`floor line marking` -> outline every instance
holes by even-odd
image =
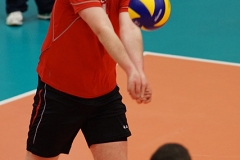
[[[148,51],[144,51],[144,55],[149,55],[162,57],[171,58],[179,59],[184,60],[188,60],[201,62],[217,64],[233,66],[240,67],[240,64],[236,63],[228,62],[213,60],[212,60],[197,58],[188,57],[186,56],[172,55],[161,53],[152,52]],[[0,106],[14,101],[28,96],[33,94],[37,91],[36,90],[32,90],[32,91],[27,92],[10,98],[0,101]]]
[[[31,90],[33,91],[29,91],[24,93],[10,98],[0,101],[0,106],[6,104],[20,99],[26,97],[35,93],[37,91],[35,90]]]
[[[215,60],[211,60],[199,58],[194,58],[185,56],[171,55],[162,53],[158,53],[146,51],[145,50],[144,55],[160,56],[161,57],[172,58],[184,60],[188,60],[202,62],[211,63],[225,65],[240,67],[240,64],[238,63],[228,62]]]

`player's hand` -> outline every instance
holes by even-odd
[[[131,98],[136,100],[137,99],[141,97],[141,77],[139,73],[135,70],[134,71],[133,70],[129,76],[128,75],[128,80],[127,89]]]
[[[148,81],[147,80],[144,73],[134,72],[129,76],[128,81],[128,91],[130,95],[132,98],[133,99],[137,101],[137,103],[149,103],[151,100],[152,95],[152,91]]]
[[[146,77],[144,73],[142,72],[140,72],[141,76],[141,86],[142,84],[141,89],[141,96],[137,99],[137,103],[149,103],[151,100],[152,94],[152,90]]]
[[[136,102],[140,104],[143,103],[145,104],[151,102],[152,96],[152,91],[150,86],[147,86],[145,90],[144,95],[139,98],[135,101],[138,101]]]

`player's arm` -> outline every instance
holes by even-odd
[[[120,36],[121,40],[124,45],[125,49],[126,49],[129,56],[132,61],[136,67],[139,72],[143,72],[143,67],[144,69],[143,62],[143,51],[142,36],[140,28],[135,25],[130,18],[128,12],[121,12],[119,16],[120,32]]]
[[[79,12],[80,17],[87,23],[96,35],[107,51],[114,60],[123,68],[130,80],[133,84],[129,85],[131,86],[128,90],[132,97],[132,98],[136,99],[140,97],[141,80],[140,76],[135,66],[128,55],[124,46],[119,38],[114,31],[113,27],[107,15],[104,10],[100,7],[92,7],[83,10]]]
[[[151,99],[152,91],[148,81],[144,73],[143,51],[143,49],[142,36],[140,28],[135,25],[130,18],[128,12],[121,12],[119,16],[120,30],[120,34],[121,40],[131,60],[134,64],[141,76],[141,84],[142,82],[141,89],[141,97],[142,97],[139,101],[139,103],[143,102],[147,103],[151,101]]]

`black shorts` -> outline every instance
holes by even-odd
[[[89,147],[93,144],[127,140],[127,137],[131,135],[128,125],[125,113],[126,112],[126,108],[122,101],[122,97],[119,92],[119,88],[117,86],[114,90],[107,94],[97,98],[88,99],[76,97],[59,91],[46,84],[39,79],[38,87],[35,95],[32,113],[29,128],[27,143],[27,150],[38,156],[45,157],[53,157],[63,153],[68,154],[70,150],[73,141],[79,130],[81,130]]]

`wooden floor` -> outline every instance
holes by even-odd
[[[154,55],[147,55],[145,58],[145,69],[153,88],[153,100],[150,104],[144,105],[139,105],[130,99],[126,91],[126,77],[122,70],[118,67],[118,82],[124,98],[124,102],[127,106],[127,115],[132,135],[129,139],[129,160],[148,160],[153,152],[161,145],[165,143],[172,142],[180,143],[186,147],[194,160],[240,160],[240,108],[240,84],[240,66],[213,63],[158,56]],[[0,160],[23,160],[25,155],[25,148],[29,119],[33,100],[33,95],[32,95],[4,104],[0,105],[0,135],[1,139],[0,146],[1,153]],[[81,133],[75,139],[70,155],[62,155],[59,160],[91,160],[93,159]]]

